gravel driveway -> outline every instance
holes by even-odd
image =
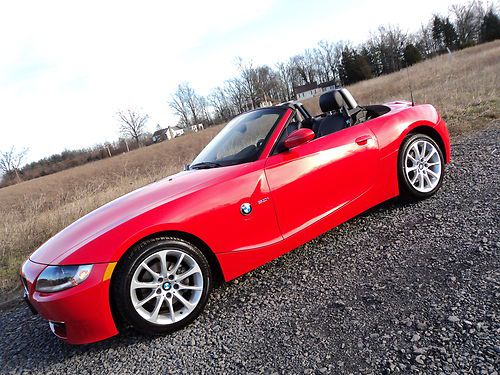
[[[169,336],[149,338],[130,332],[98,344],[76,347],[68,346],[52,336],[46,323],[22,306],[0,314],[0,372],[26,372],[95,374],[114,373],[172,374],[183,373],[388,373],[453,373],[496,374],[500,366],[500,294],[499,181],[500,127],[498,123],[483,132],[474,134],[453,143],[453,164],[448,169],[443,188],[431,199],[416,204],[402,205],[396,201],[387,202],[259,269],[215,290],[204,313],[190,326]]]

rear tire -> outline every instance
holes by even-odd
[[[398,158],[398,175],[400,195],[401,197],[412,200],[418,200],[428,198],[437,192],[441,186],[443,181],[445,167],[443,154],[440,148],[433,139],[424,134],[411,134],[406,137],[401,146]]]
[[[207,302],[211,289],[212,279],[209,264],[202,252],[192,244],[184,240],[173,237],[158,237],[143,241],[133,246],[120,261],[114,273],[112,292],[116,309],[127,323],[141,333],[154,334],[162,334],[169,333],[184,327],[190,323],[200,314]]]

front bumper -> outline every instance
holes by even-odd
[[[109,296],[110,279],[105,275],[108,264],[95,264],[88,278],[82,283],[72,288],[53,293],[42,293],[35,290],[36,280],[47,265],[36,263],[28,259],[22,266],[21,275],[25,287],[26,297],[29,303],[42,317],[50,322],[51,329],[57,336],[71,344],[87,344],[108,338],[118,333],[111,311]]]

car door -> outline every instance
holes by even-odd
[[[284,238],[288,237],[331,215],[340,215],[344,207],[354,200],[362,196],[371,189],[375,182],[378,159],[378,148],[375,136],[365,124],[359,124],[325,136],[318,138],[289,150],[268,157],[265,168],[266,177],[270,188],[280,227]]]

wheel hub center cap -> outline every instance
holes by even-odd
[[[165,282],[162,286],[164,290],[168,291],[169,290],[172,288],[171,284],[169,282]]]
[[[421,162],[418,167],[420,169],[418,170],[423,170],[424,166]]]

